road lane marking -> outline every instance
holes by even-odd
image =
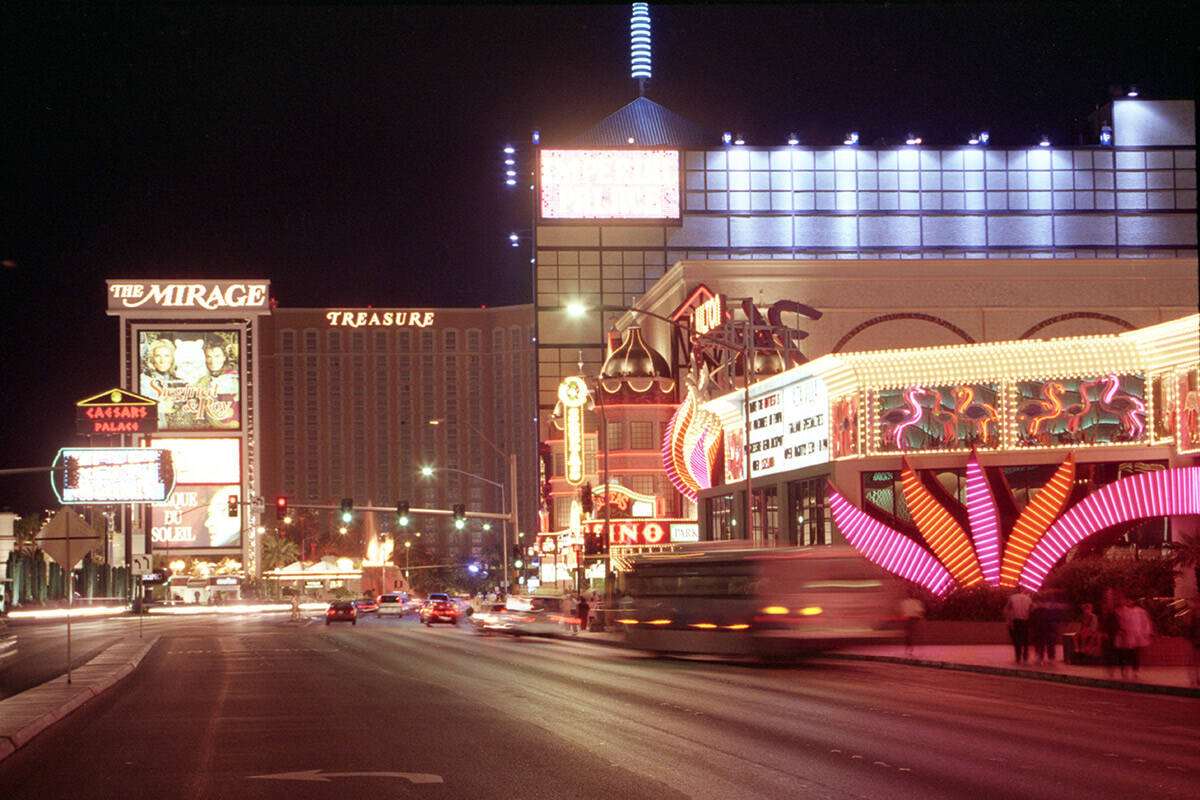
[[[420,773],[390,772],[326,772],[319,769],[293,772],[247,776],[248,779],[267,779],[330,782],[332,778],[353,777],[385,777],[402,778],[414,784],[443,783],[442,777],[434,774]]]

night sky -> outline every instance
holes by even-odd
[[[541,130],[543,144],[564,144],[637,96],[628,74],[628,6],[147,8],[32,4],[0,10],[4,126],[0,290],[5,379],[0,408],[0,470],[49,464],[58,447],[74,445],[74,402],[119,383],[117,322],[106,315],[105,278],[268,278],[280,307],[495,305],[531,302],[528,255],[507,246],[507,232],[529,225],[527,198],[503,186],[499,147]],[[654,74],[647,96],[712,131],[741,131],[750,144],[782,144],[791,130],[807,145],[831,145],[856,128],[865,144],[918,132],[928,144],[961,144],[972,129],[988,128],[994,145],[1030,145],[1044,132],[1056,143],[1073,143],[1114,87],[1135,83],[1148,98],[1195,99],[1196,43],[1189,3],[961,5],[652,6]],[[0,477],[0,507],[30,513],[54,501],[46,477]]]

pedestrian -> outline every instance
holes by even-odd
[[[1114,675],[1116,660],[1115,641],[1118,629],[1117,609],[1121,604],[1122,597],[1110,587],[1106,587],[1102,595],[1099,617],[1099,628],[1101,636],[1101,659],[1110,678]]]
[[[1047,647],[1050,636],[1050,623],[1044,595],[1040,593],[1032,598],[1032,605],[1029,612],[1028,625],[1029,643],[1039,666],[1045,662]]]
[[[1200,686],[1200,595],[1192,597],[1188,603],[1189,609],[1188,622],[1186,630],[1192,646],[1190,669],[1191,682],[1193,686]]]
[[[905,650],[908,655],[913,655],[916,632],[925,614],[925,607],[921,600],[910,593],[901,599],[899,609],[904,622],[905,638]]]
[[[1026,663],[1028,659],[1029,631],[1029,620],[1033,602],[1023,588],[1018,588],[1016,592],[1009,596],[1004,609],[1004,616],[1007,623],[1009,633],[1014,649],[1014,655],[1016,663]]]
[[[578,605],[579,626],[582,631],[586,632],[588,629],[588,621],[590,613],[590,606],[585,596],[581,596]]]
[[[1093,609],[1093,605],[1089,603],[1082,603],[1081,608],[1080,625],[1074,639],[1075,645],[1074,649],[1076,663],[1094,662],[1100,659],[1102,650],[1102,637],[1099,627],[1099,620]]]
[[[1126,598],[1124,602],[1116,611],[1118,626],[1114,644],[1122,678],[1127,677],[1127,667],[1132,667],[1132,675],[1135,680],[1139,678],[1140,650],[1150,644],[1153,629],[1148,613],[1132,598]]]

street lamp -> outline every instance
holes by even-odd
[[[502,531],[501,557],[503,568],[503,582],[506,594],[510,589],[508,575],[508,545],[510,527],[515,538],[518,528],[517,454],[513,452],[506,452],[469,421],[455,419],[454,423],[461,422],[496,453],[508,460],[509,470],[507,503],[504,493],[504,485],[478,475],[453,468],[441,467],[436,469],[454,472],[483,481],[501,490],[501,513],[506,516],[506,526]],[[428,424],[436,426],[446,423],[447,419],[437,418],[428,420]],[[431,475],[433,468],[423,467],[422,474]]]

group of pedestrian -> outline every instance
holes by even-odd
[[[1150,644],[1153,628],[1148,612],[1133,598],[1116,592],[1110,588],[1103,593],[1099,615],[1090,603],[1081,604],[1080,626],[1075,636],[1075,653],[1086,658],[1097,659],[1105,665],[1111,676],[1118,667],[1122,678],[1139,678],[1140,651]],[[1055,661],[1057,644],[1066,621],[1068,607],[1060,591],[1050,590],[1033,597],[1021,587],[1007,599],[1004,611],[1016,663],[1028,664],[1031,647],[1039,665]]]
[[[586,632],[591,629],[593,611],[599,609],[602,604],[601,598],[595,591],[590,594],[577,594],[571,598],[569,614],[569,625],[574,635],[581,631]]]

